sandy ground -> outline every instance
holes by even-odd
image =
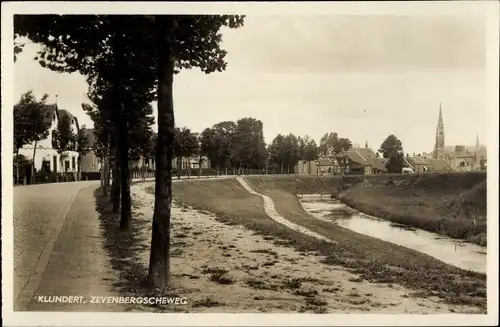
[[[364,313],[405,313],[422,314],[460,312],[477,312],[477,309],[444,304],[437,298],[422,299],[413,297],[411,291],[396,285],[376,284],[363,281],[342,267],[335,267],[320,263],[322,257],[312,253],[301,253],[292,248],[275,244],[276,239],[260,236],[239,226],[231,226],[218,222],[212,214],[205,212],[200,212],[174,204],[172,208],[172,260],[171,265],[175,294],[179,296],[188,298],[188,304],[169,308],[139,306],[133,307],[133,311],[230,312],[238,313],[267,312]],[[139,239],[143,249],[139,255],[140,264],[147,267],[149,261],[150,223],[153,214],[154,196],[145,190],[153,183],[144,183],[132,185],[133,205],[133,219],[139,221],[147,221],[148,228],[142,229]]]

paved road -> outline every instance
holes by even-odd
[[[56,239],[59,235],[67,214],[77,193],[82,189],[93,185],[98,186],[100,181],[87,181],[83,182],[58,183],[34,185],[15,187],[13,191],[14,206],[13,210],[14,238],[14,310],[22,310],[26,308],[34,292],[38,286],[41,277],[46,267]]]
[[[69,288],[83,285],[89,286],[91,277],[96,275],[104,263],[99,242],[100,236],[99,222],[94,207],[93,191],[99,186],[99,181],[84,181],[78,182],[44,184],[14,187],[14,192],[14,293],[14,310],[44,310],[41,306],[34,304],[32,300],[36,294],[59,295],[66,295],[72,292]],[[79,287],[71,293],[78,292],[83,289]],[[183,178],[172,182],[188,181]],[[96,294],[95,290],[100,285],[96,285],[92,291]],[[59,289],[58,294],[53,294],[55,289]],[[148,178],[147,181],[153,181],[155,178]],[[78,283],[70,282],[78,279]],[[189,180],[199,180],[197,177]],[[235,176],[226,176],[230,178]]]

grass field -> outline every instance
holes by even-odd
[[[455,238],[462,239],[481,245],[487,245],[486,229],[487,225],[486,216],[486,173],[438,173],[432,174],[390,176],[395,183],[388,185],[389,176],[385,175],[365,176],[352,176],[345,179],[350,188],[339,194],[341,181],[339,177],[299,176],[284,176],[272,177],[262,176],[248,177],[247,180],[260,189],[285,191],[291,194],[310,193],[328,193],[339,195],[340,200],[353,208],[370,215]]]
[[[175,200],[199,210],[212,212],[217,215],[219,221],[232,225],[241,225],[259,234],[278,237],[280,244],[294,247],[301,251],[312,251],[325,256],[324,263],[336,266],[344,266],[367,281],[391,284],[399,284],[415,291],[415,296],[439,296],[449,303],[477,306],[486,311],[486,275],[461,270],[445,264],[427,255],[373,238],[355,233],[337,226],[314,219],[302,210],[295,196],[291,193],[292,189],[281,190],[267,186],[257,185],[255,178],[248,178],[249,183],[258,191],[272,197],[279,212],[290,221],[300,224],[338,242],[332,245],[289,229],[267,217],[264,212],[261,199],[247,192],[235,180],[205,181],[194,181],[187,183],[177,183],[173,185]],[[304,188],[311,187],[309,182],[303,182]],[[282,179],[282,183],[287,183],[295,188],[292,184]]]

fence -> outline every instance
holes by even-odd
[[[59,173],[40,171],[35,173],[34,180],[30,174],[20,174],[18,180],[14,175],[14,185],[25,185],[51,183],[66,182],[83,181],[100,180],[101,176],[100,172],[78,172]],[[265,169],[241,169],[240,171],[237,169],[219,169],[205,168],[200,170],[196,168],[192,169],[172,169],[172,176],[174,179],[178,176],[185,177],[187,176],[195,178],[199,176],[232,176],[240,174],[243,175],[263,175],[267,173]],[[145,178],[153,178],[156,176],[155,171],[151,170],[143,173],[137,169],[133,169],[130,173],[131,179],[138,179]],[[281,174],[280,169],[268,169],[267,174],[272,175],[277,175]],[[283,175],[287,175],[287,173],[283,171]]]
[[[17,179],[14,175],[14,185],[22,185],[39,184],[50,183],[67,182],[71,182],[85,180],[100,180],[100,172],[92,172],[88,173],[84,172],[74,172],[60,173],[40,171],[35,173],[33,179],[33,175],[29,174],[20,174]]]

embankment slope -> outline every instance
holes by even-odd
[[[277,189],[267,191],[261,187],[255,187],[256,178],[246,178],[254,190],[272,198],[277,211],[289,221],[303,226],[336,242],[329,243],[296,231],[276,222],[265,214],[261,198],[248,192],[235,180],[197,181],[186,183],[174,183],[173,194],[175,200],[198,210],[211,212],[217,215],[217,220],[229,225],[241,225],[266,237],[276,238],[276,244],[291,246],[300,251],[307,252],[311,251],[323,256],[322,262],[334,266],[342,266],[359,275],[361,280],[378,283],[399,284],[409,289],[416,291],[415,296],[437,296],[449,303],[475,306],[485,310],[486,306],[486,294],[485,275],[466,271],[447,265],[431,257],[403,247],[353,232],[335,225],[312,218],[303,211],[296,197],[290,192]],[[267,186],[294,185],[285,178],[267,179]],[[304,188],[311,187],[308,179],[301,184]],[[327,180],[323,185],[327,188]]]
[[[259,189],[272,191],[277,190],[293,194],[324,193],[337,195],[346,204],[362,212],[398,223],[407,225],[459,239],[463,239],[481,245],[486,245],[486,173],[481,172],[465,173],[437,173],[394,175],[349,176],[345,178],[343,184],[340,177],[310,176],[248,176],[248,180]]]

